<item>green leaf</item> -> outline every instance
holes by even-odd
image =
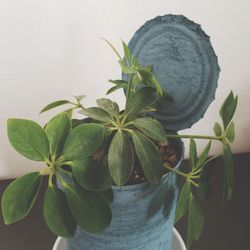
[[[191,138],[190,140],[189,151],[189,156],[190,164],[193,170],[194,167],[195,169],[197,158],[197,152],[195,140]]]
[[[125,57],[128,63],[130,62],[131,58],[130,50],[127,44],[123,41],[122,42],[123,48]]]
[[[107,189],[111,187],[112,185],[112,180],[109,171],[108,167],[101,162],[88,158],[83,158],[85,159],[74,160],[71,165],[73,174],[74,179],[75,178],[79,185],[86,189],[90,191],[102,191]]]
[[[132,121],[131,124],[132,125],[140,130],[147,136],[159,142],[166,142],[167,140],[166,133],[161,123],[151,118],[139,118]]]
[[[69,109],[68,109],[64,111],[68,116],[71,120],[73,113],[73,109],[71,108]]]
[[[66,104],[70,104],[70,101],[66,100],[59,100],[54,102],[53,102],[44,107],[40,112],[40,114],[44,112],[59,106]]]
[[[100,98],[102,99],[97,99],[97,101],[96,101],[98,106],[104,110],[112,117],[118,116],[119,114],[119,107],[117,103],[110,100],[111,99],[104,98]]]
[[[233,143],[235,139],[235,126],[233,120],[228,127],[226,131],[226,134],[225,135],[229,142]]]
[[[197,241],[199,239],[203,229],[204,225],[204,217],[202,209],[198,203],[196,202],[191,193],[189,201],[189,209],[188,224],[187,243],[187,247],[190,248],[192,241],[195,240]]]
[[[234,95],[232,91],[231,91],[227,98],[225,100],[220,110],[220,115],[223,121],[224,128],[226,129],[228,125],[232,119],[234,115],[237,105],[238,100],[238,96],[234,97]]]
[[[78,96],[74,96],[79,103],[82,99],[86,98],[86,95],[76,95]]]
[[[50,151],[52,156],[58,157],[61,153],[65,142],[70,132],[71,128],[71,122],[69,117],[67,113],[64,112],[59,114],[53,118],[47,123],[45,131],[47,135],[48,139],[50,143]]]
[[[49,229],[54,233],[59,236],[66,238],[69,238],[73,236],[76,230],[77,223],[75,221],[72,215],[69,207],[67,201],[65,193],[59,189],[55,187],[48,187],[48,188],[45,195],[44,202],[44,206],[43,211],[45,220]]]
[[[99,193],[108,203],[109,204],[111,205],[113,203],[114,197],[114,193],[112,189],[113,188],[109,188],[109,189],[102,191],[99,192]]]
[[[84,109],[78,112],[95,120],[96,120],[104,122],[111,122],[113,121],[111,116],[104,110],[100,108],[95,107]]]
[[[205,162],[207,158],[211,147],[211,143],[212,143],[210,140],[209,142],[205,148],[202,152],[198,159],[196,163],[196,167],[197,169],[201,167]]]
[[[150,140],[145,136],[139,132],[137,131],[133,131],[135,132],[131,133],[136,153],[138,157],[142,167],[144,174],[151,184],[155,184],[159,183],[160,180],[163,173],[163,163],[159,152],[152,141]]]
[[[133,68],[133,67],[125,65],[123,60],[119,60],[118,62],[120,65],[123,73],[126,74],[134,74],[138,72],[134,69]]]
[[[124,80],[110,80],[108,81],[116,85],[121,85],[125,84],[128,85],[128,82]]]
[[[128,87],[127,84],[123,83],[125,84],[121,84],[113,87],[108,90],[106,94],[108,95],[109,94],[119,89],[123,88],[124,89]]]
[[[132,56],[132,65],[135,67],[139,68],[140,66],[140,64],[137,59],[133,54]]]
[[[63,151],[63,156],[65,160],[75,160],[93,154],[100,146],[103,140],[104,136],[104,127],[101,125],[92,123],[88,123],[86,124],[80,125],[73,129],[69,135],[65,143]]]
[[[222,129],[220,125],[218,125],[220,124],[216,122],[214,125],[214,128],[213,129],[216,136],[221,136],[222,134]]]
[[[122,58],[114,46],[107,40],[103,38],[100,39],[102,39],[108,44],[117,56],[119,59],[120,60],[122,60]]]
[[[223,156],[225,168],[225,173],[224,192],[224,196],[226,201],[227,201],[231,200],[233,191],[234,181],[234,167],[232,154],[230,146],[228,143],[223,143],[223,147],[224,151]]]
[[[133,160],[134,162],[132,148],[130,144],[129,138],[127,136],[123,131],[119,130],[117,132],[112,139],[108,154],[108,161],[110,172],[111,175],[113,180],[117,186],[121,186],[125,183],[127,182],[131,175],[133,167]]]
[[[189,205],[190,189],[190,183],[186,181],[182,188],[180,194],[178,201],[177,207],[176,210],[175,223],[176,223],[185,215],[188,210]]]
[[[127,105],[127,106],[126,110],[127,114],[136,114],[140,112],[142,110],[150,106],[158,100],[158,96],[156,92],[153,88],[149,87],[144,87],[140,89],[131,97],[131,98]]]
[[[16,150],[18,152],[27,158],[32,160],[39,161],[43,161],[49,157],[49,144],[47,136],[45,132],[41,126],[34,122],[30,120],[20,119],[8,119],[7,125],[8,135],[9,140],[11,144]]]
[[[90,233],[98,233],[104,230],[110,223],[112,218],[112,214],[110,206],[102,196],[97,192],[93,192],[87,191],[83,189],[76,185],[68,184],[64,186],[66,194],[67,199],[73,216],[77,222],[80,227],[84,230]]]
[[[26,217],[32,208],[36,199],[40,187],[41,181],[41,177],[39,172],[33,172],[18,178],[9,185],[6,189],[2,197],[1,203],[3,216],[5,224],[9,225],[18,221]]]

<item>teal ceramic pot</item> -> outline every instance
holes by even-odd
[[[91,234],[84,231],[78,227],[75,236],[68,240],[68,250],[154,250],[171,250],[171,245],[174,221],[178,195],[179,190],[177,176],[171,173],[167,173],[162,179],[159,185],[153,186],[146,182],[141,184],[119,187],[113,187],[114,193],[114,201],[112,207],[112,211],[113,215],[111,224],[105,231],[99,234]],[[184,147],[182,142],[178,141],[178,147],[181,153],[182,153],[176,168],[180,166],[183,156]]]

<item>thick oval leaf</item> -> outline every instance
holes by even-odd
[[[11,144],[16,150],[18,152],[27,158],[33,160],[39,161],[43,161],[49,157],[49,142],[46,134],[42,127],[36,123],[30,120],[20,119],[8,119],[7,125],[8,135],[9,140]]]
[[[226,131],[226,138],[227,138],[229,142],[233,143],[235,139],[235,126],[233,120],[228,127]]]
[[[100,108],[104,110],[108,113],[109,113],[110,116],[114,117],[119,115],[119,107],[117,103],[110,100],[111,99],[104,98],[100,98],[102,99],[97,99],[97,104]]]
[[[225,168],[225,172],[224,191],[224,196],[226,201],[227,201],[231,200],[233,191],[234,181],[234,167],[232,154],[230,146],[228,143],[223,143],[223,148],[224,150],[223,157]]]
[[[49,104],[40,111],[40,114],[44,112],[54,108],[65,104],[69,104],[71,102],[67,100],[59,100],[54,102],[53,102]]]
[[[189,199],[191,190],[190,187],[190,183],[186,181],[182,188],[180,194],[178,201],[177,207],[176,211],[175,222],[176,223],[185,215],[188,210],[189,204]]]
[[[192,241],[195,240],[197,241],[199,239],[203,229],[204,225],[204,217],[202,209],[199,204],[195,201],[192,195],[190,195],[189,204],[189,209],[188,224],[187,243],[187,247],[190,248]]]
[[[221,136],[222,134],[222,129],[220,125],[218,125],[220,124],[216,122],[214,125],[214,128],[213,129],[216,136]]]
[[[88,190],[93,191],[102,191],[107,189],[111,187],[112,185],[112,180],[109,171],[108,166],[104,165],[102,162],[94,160],[90,158],[82,158],[84,159],[74,160],[71,165],[73,173],[73,177],[75,178],[79,185]]]
[[[95,152],[100,146],[103,140],[104,136],[104,128],[102,125],[91,123],[87,123],[89,124],[85,124],[78,126],[72,130],[67,139],[64,146],[63,152],[63,156],[65,160],[73,160],[88,156]]]
[[[166,142],[167,140],[166,133],[161,123],[151,118],[140,118],[133,120],[131,123],[132,125],[140,130],[147,136],[159,142]]]
[[[48,187],[48,188],[45,195],[44,202],[44,209],[43,211],[45,220],[49,229],[54,233],[59,236],[67,238],[69,238],[73,236],[76,230],[77,223],[75,221],[71,213],[71,211],[68,205],[65,193],[59,189],[55,187]]]
[[[45,130],[50,143],[50,147],[51,155],[57,157],[62,153],[62,150],[65,142],[70,132],[71,128],[71,122],[69,117],[67,113],[65,112],[64,112],[59,114],[53,118],[47,123],[46,128]]]
[[[150,106],[158,100],[158,96],[154,88],[148,87],[144,87],[140,89],[139,89],[131,98],[128,103],[126,109],[126,113],[129,114],[136,114],[147,107]]]
[[[9,185],[6,189],[2,197],[2,201],[1,203],[3,216],[5,224],[9,225],[22,219],[28,215],[33,206],[38,193],[41,182],[41,178],[39,172],[33,172],[18,178]]]
[[[123,131],[119,130],[114,136],[111,142],[111,143],[108,154],[108,162],[111,176],[113,180],[117,186],[120,186],[127,182],[131,175],[133,167],[133,152],[130,143],[129,139],[125,133]]]
[[[103,231],[110,223],[112,218],[112,214],[110,205],[106,201],[98,192],[91,192],[83,189],[76,185],[68,184],[64,186],[68,203],[71,209],[72,214],[75,219],[80,227],[84,230],[90,233],[97,233]]]
[[[139,132],[135,131],[132,133],[132,137],[135,148],[136,153],[138,157],[143,170],[146,177],[149,181],[152,184],[156,184],[159,182],[164,171],[163,164],[161,157],[158,150],[157,149],[151,140],[150,140],[145,136]]]
[[[100,108],[94,107],[90,107],[92,108],[84,109],[78,112],[80,113],[95,120],[105,122],[111,122],[113,121],[111,116],[104,110]]]
[[[110,189],[108,189],[104,191],[100,191],[99,194],[111,205],[113,203],[114,197],[114,193],[111,187]]]

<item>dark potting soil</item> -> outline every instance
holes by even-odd
[[[157,147],[161,155],[163,162],[168,164],[171,167],[175,167],[178,162],[179,158],[178,150],[176,146],[170,142],[168,142],[164,144],[162,143],[156,144]],[[124,185],[132,185],[142,183],[147,181],[147,180],[143,172],[142,168],[138,159],[136,155],[135,157],[133,170],[130,178],[126,184]],[[167,173],[168,171],[165,169],[163,169],[163,174]]]

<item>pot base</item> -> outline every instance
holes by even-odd
[[[186,250],[186,247],[184,243],[182,238],[176,229],[174,227],[173,233],[172,250]],[[64,239],[60,237],[58,237],[54,245],[52,250],[67,250],[67,241]]]

